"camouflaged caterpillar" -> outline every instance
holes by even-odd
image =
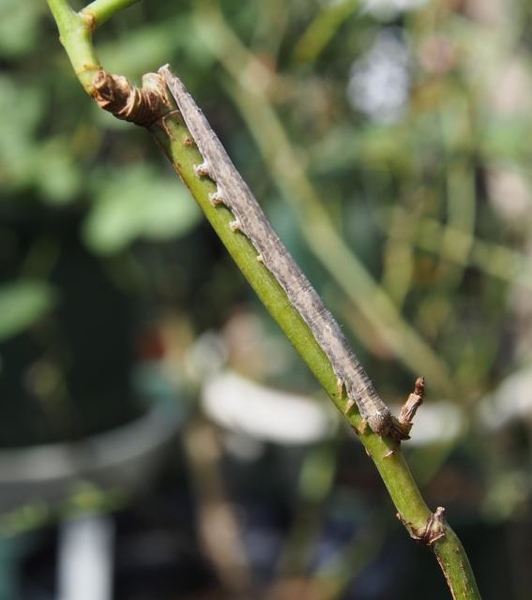
[[[258,259],[272,274],[285,292],[289,300],[306,323],[331,364],[338,381],[339,393],[344,386],[348,399],[348,409],[356,403],[361,415],[373,432],[381,436],[389,434],[393,428],[394,420],[389,409],[379,396],[365,371],[343,335],[339,326],[309,281],[297,265],[273,229],[249,188],[240,175],[200,109],[181,81],[171,71],[167,65],[158,70],[176,103],[180,113],[204,160],[202,164],[195,167],[198,177],[208,176],[217,186],[217,192],[210,197],[213,205],[222,204],[230,209],[236,219],[231,224],[231,228],[244,234],[252,243],[258,253]]]

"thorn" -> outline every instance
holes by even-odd
[[[425,387],[425,378],[423,377],[418,377],[416,380],[414,389],[414,393],[418,395],[422,398],[424,397]]]
[[[418,409],[423,402],[425,389],[425,379],[419,376],[416,380],[413,393],[410,394],[401,409],[397,422],[398,427],[404,432],[407,439],[413,424],[413,420]]]
[[[437,507],[436,511],[429,517],[422,531],[412,531],[411,535],[427,546],[432,546],[437,541],[446,535],[445,520],[445,507]]]
[[[435,512],[430,514],[423,528],[418,528],[414,527],[413,523],[407,520],[400,513],[396,513],[396,517],[407,530],[412,538],[430,547],[432,545],[437,541],[446,535],[445,518],[445,508],[441,507],[438,507]]]

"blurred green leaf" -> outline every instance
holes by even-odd
[[[480,142],[481,144],[481,149],[487,158],[492,158],[508,160],[520,160],[528,158],[532,149],[530,145],[530,135],[532,127],[532,123],[529,118],[524,118],[492,118],[486,122]]]
[[[43,111],[43,92],[36,87],[17,85],[12,78],[0,77],[0,113],[3,117],[0,121],[0,182],[10,187],[15,187],[31,179],[34,173],[34,162],[37,149],[34,138],[34,134]]]
[[[174,178],[164,178],[148,167],[135,167],[114,173],[109,179],[101,179],[101,188],[97,192],[97,199],[94,207],[85,221],[83,235],[86,242],[93,251],[102,254],[109,254],[121,251],[137,238],[168,239],[185,234],[197,223],[201,213],[186,191]]]
[[[48,283],[41,281],[22,281],[3,285],[0,289],[0,340],[6,339],[19,333],[36,322],[53,309],[56,303],[56,294],[54,288]]]
[[[179,15],[170,21],[151,26],[141,26],[135,31],[128,32],[126,44],[121,38],[99,46],[99,55],[102,62],[110,71],[138,77],[147,72],[153,71],[163,64],[167,62],[176,49],[186,46],[191,34],[191,28],[190,17]]]
[[[25,0],[23,3],[18,0],[0,0],[0,54],[8,56],[18,56],[26,53],[33,48],[36,42],[39,22],[39,19],[45,10],[45,3],[38,0]]]
[[[44,145],[36,160],[36,176],[41,190],[45,199],[55,204],[62,204],[75,199],[80,190],[82,174],[78,165],[74,160],[68,143],[63,139],[57,138]]]

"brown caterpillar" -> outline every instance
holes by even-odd
[[[394,420],[389,409],[379,396],[364,369],[342,333],[340,327],[307,278],[297,265],[273,229],[249,188],[240,175],[200,109],[182,83],[170,70],[168,66],[164,66],[159,71],[178,107],[179,111],[203,158],[203,164],[196,166],[197,176],[207,176],[217,185],[217,191],[210,199],[214,205],[222,203],[230,209],[236,218],[231,225],[232,229],[240,231],[251,241],[258,253],[258,258],[271,273],[286,293],[287,297],[311,330],[316,340],[329,360],[337,378],[339,391],[345,387],[350,406],[356,403],[362,417],[369,425],[372,431],[382,436],[389,434],[394,428]]]

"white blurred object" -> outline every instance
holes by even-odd
[[[512,421],[521,420],[532,422],[532,368],[528,367],[507,377],[490,396],[481,402],[479,409],[479,416],[482,424],[490,431],[500,429]]]
[[[505,0],[465,0],[462,5],[462,9],[467,16],[478,23],[488,27],[498,27],[501,23],[508,22],[517,17],[513,14],[518,10],[516,3]]]
[[[186,356],[185,365],[185,369],[189,377],[193,380],[200,382],[207,378],[213,377],[222,370],[228,359],[228,352],[227,347],[220,335],[208,330],[200,336],[190,348]]]
[[[48,444],[19,449],[0,450],[0,514],[32,502],[56,502],[68,497],[79,480],[87,480],[104,489],[109,487],[133,492],[148,484],[166,450],[167,446],[176,434],[185,416],[177,404],[159,402],[154,404],[146,414],[134,421],[106,432],[87,437],[77,442]]]
[[[329,403],[318,403],[306,397],[276,390],[259,385],[231,371],[226,371],[206,383],[202,391],[202,405],[205,412],[212,420],[239,436],[238,440],[228,437],[232,449],[235,449],[235,454],[248,454],[255,455],[259,450],[252,440],[277,443],[286,445],[309,444],[332,435],[338,426],[339,416]],[[459,408],[449,401],[425,402],[416,415],[409,445],[418,446],[434,443],[448,442],[460,436],[465,425],[463,415]],[[399,407],[392,407],[392,413],[399,414]]]
[[[490,204],[500,217],[508,221],[513,221],[519,224],[530,221],[532,214],[532,196],[529,184],[527,180],[528,174],[510,166],[494,165],[487,171],[487,180]]]
[[[58,562],[59,600],[111,600],[112,588],[114,526],[110,517],[99,515],[89,515],[82,518],[61,523],[59,539],[59,558]]]
[[[463,432],[465,422],[463,413],[456,405],[448,401],[442,400],[440,401],[428,401],[422,404],[415,416],[412,430],[410,434],[411,438],[406,444],[412,446],[421,446],[436,443],[445,443],[453,440],[459,437]],[[400,409],[398,407],[392,409],[392,412],[397,415]]]
[[[259,385],[231,371],[226,371],[208,381],[202,389],[202,405],[207,415],[216,422],[230,430],[242,433],[259,440],[290,445],[295,444],[308,444],[329,436],[335,431],[338,421],[337,416],[331,407],[324,403],[319,403],[306,397],[276,390]]]
[[[399,13],[417,9],[426,4],[428,0],[364,0],[362,4],[362,11],[372,14],[376,18],[386,20],[393,18]]]
[[[374,121],[384,123],[392,123],[397,121],[401,116],[407,103],[410,85],[409,64],[409,54],[407,46],[398,30],[394,28],[388,28],[380,32],[372,46],[363,57],[353,63],[347,89],[347,98],[352,107],[362,112]]]

